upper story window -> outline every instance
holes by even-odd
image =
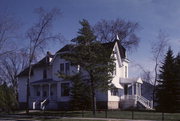
[[[61,63],[60,66],[60,72],[63,73],[64,73],[64,63]]]
[[[114,61],[114,68],[113,75],[116,75],[116,63]]]
[[[47,77],[47,70],[45,68],[43,71],[43,79],[46,79]]]
[[[60,66],[60,72],[62,73],[69,74],[70,70],[70,63],[61,63]]]
[[[125,77],[126,79],[128,75],[127,74],[127,66],[125,66]]]
[[[81,70],[81,69],[80,65],[77,65],[77,72],[80,72]]]
[[[65,63],[65,70],[66,74],[69,74],[70,70],[70,64],[69,63]]]
[[[69,83],[61,83],[61,96],[69,96],[70,90],[70,88]]]

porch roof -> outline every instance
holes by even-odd
[[[143,84],[143,82],[141,78],[140,77],[138,78],[120,78],[120,83],[125,84],[138,83]]]
[[[38,80],[34,82],[31,82],[32,85],[41,84],[48,84],[57,83],[59,81],[55,81],[52,79],[40,79],[42,80]]]
[[[120,89],[124,89],[123,88],[119,83],[117,83],[113,85],[115,86],[115,87]]]

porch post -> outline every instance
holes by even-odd
[[[138,83],[136,83],[136,95],[138,95]]]
[[[141,84],[139,84],[139,94],[141,97]]]
[[[40,84],[40,96],[41,100],[43,96],[42,88],[42,84]]]
[[[49,91],[48,89],[49,93],[49,99],[51,99],[51,84],[49,82],[48,87],[49,85]]]
[[[132,95],[134,95],[134,83],[132,83]]]
[[[57,83],[56,87],[57,85],[56,92],[57,90],[56,97],[57,95],[57,100],[60,100],[61,98],[61,83],[59,82],[57,82]]]

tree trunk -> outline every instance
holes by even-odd
[[[26,102],[26,114],[29,114],[29,80],[30,80],[28,76],[27,83],[27,89],[26,93],[27,91]]]
[[[30,87],[29,83],[30,83],[31,69],[32,69],[31,65],[29,65],[29,70],[27,82],[27,87],[26,94],[27,92],[26,101],[26,114],[29,114],[29,103],[30,91]]]
[[[92,106],[93,116],[96,116],[96,100],[95,93],[94,82],[93,77],[90,73],[91,84],[91,88],[92,98]]]
[[[157,79],[157,69],[158,65],[156,61],[155,68],[155,78],[153,88],[153,106],[154,108],[155,96],[156,85]]]
[[[93,88],[92,91],[92,104],[93,116],[96,116],[96,101],[95,92]]]

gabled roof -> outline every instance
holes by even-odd
[[[106,43],[102,43],[103,47],[105,47],[105,48],[109,53],[110,54],[111,54],[114,46],[117,41],[118,45],[118,46],[120,53],[121,58],[126,58],[125,51],[126,53],[126,49],[121,45],[119,40],[114,40],[116,41]],[[40,67],[43,67],[47,65],[48,64],[47,61],[47,56],[45,56],[45,57],[38,62],[38,63],[32,65],[32,69]],[[75,47],[76,46],[72,44],[68,44],[66,45],[56,52],[56,54],[59,53],[69,51]],[[22,76],[27,76],[28,74],[29,67],[25,69],[17,75],[19,76],[17,77]],[[52,55],[49,55],[49,57],[53,58],[56,56]],[[33,72],[32,73],[33,75]]]
[[[126,49],[123,47],[119,41],[118,39],[117,41],[118,45],[121,57],[122,58],[126,58]]]
[[[29,71],[29,67],[26,68],[17,75],[18,77],[22,76],[20,77],[24,76],[28,76]],[[31,71],[31,75],[33,75],[33,71]]]
[[[120,53],[121,58],[126,58],[126,54],[124,53],[126,53],[126,49],[122,46],[119,40],[114,40],[116,41],[106,43],[102,43],[103,47],[105,47],[106,50],[110,52],[111,55],[114,46],[117,41],[118,45],[118,46]],[[69,51],[75,47],[76,46],[72,44],[68,44],[66,45],[56,52],[57,53]]]
[[[32,70],[35,68],[42,67],[46,66],[47,64],[47,56],[46,56],[37,63],[32,65]],[[29,67],[26,68],[18,74],[18,78],[20,76],[28,76],[29,71]],[[33,70],[31,73],[31,75],[33,75]]]
[[[74,49],[74,45],[72,44],[68,44],[66,45],[56,52],[57,53],[68,51],[70,51],[73,47]]]

